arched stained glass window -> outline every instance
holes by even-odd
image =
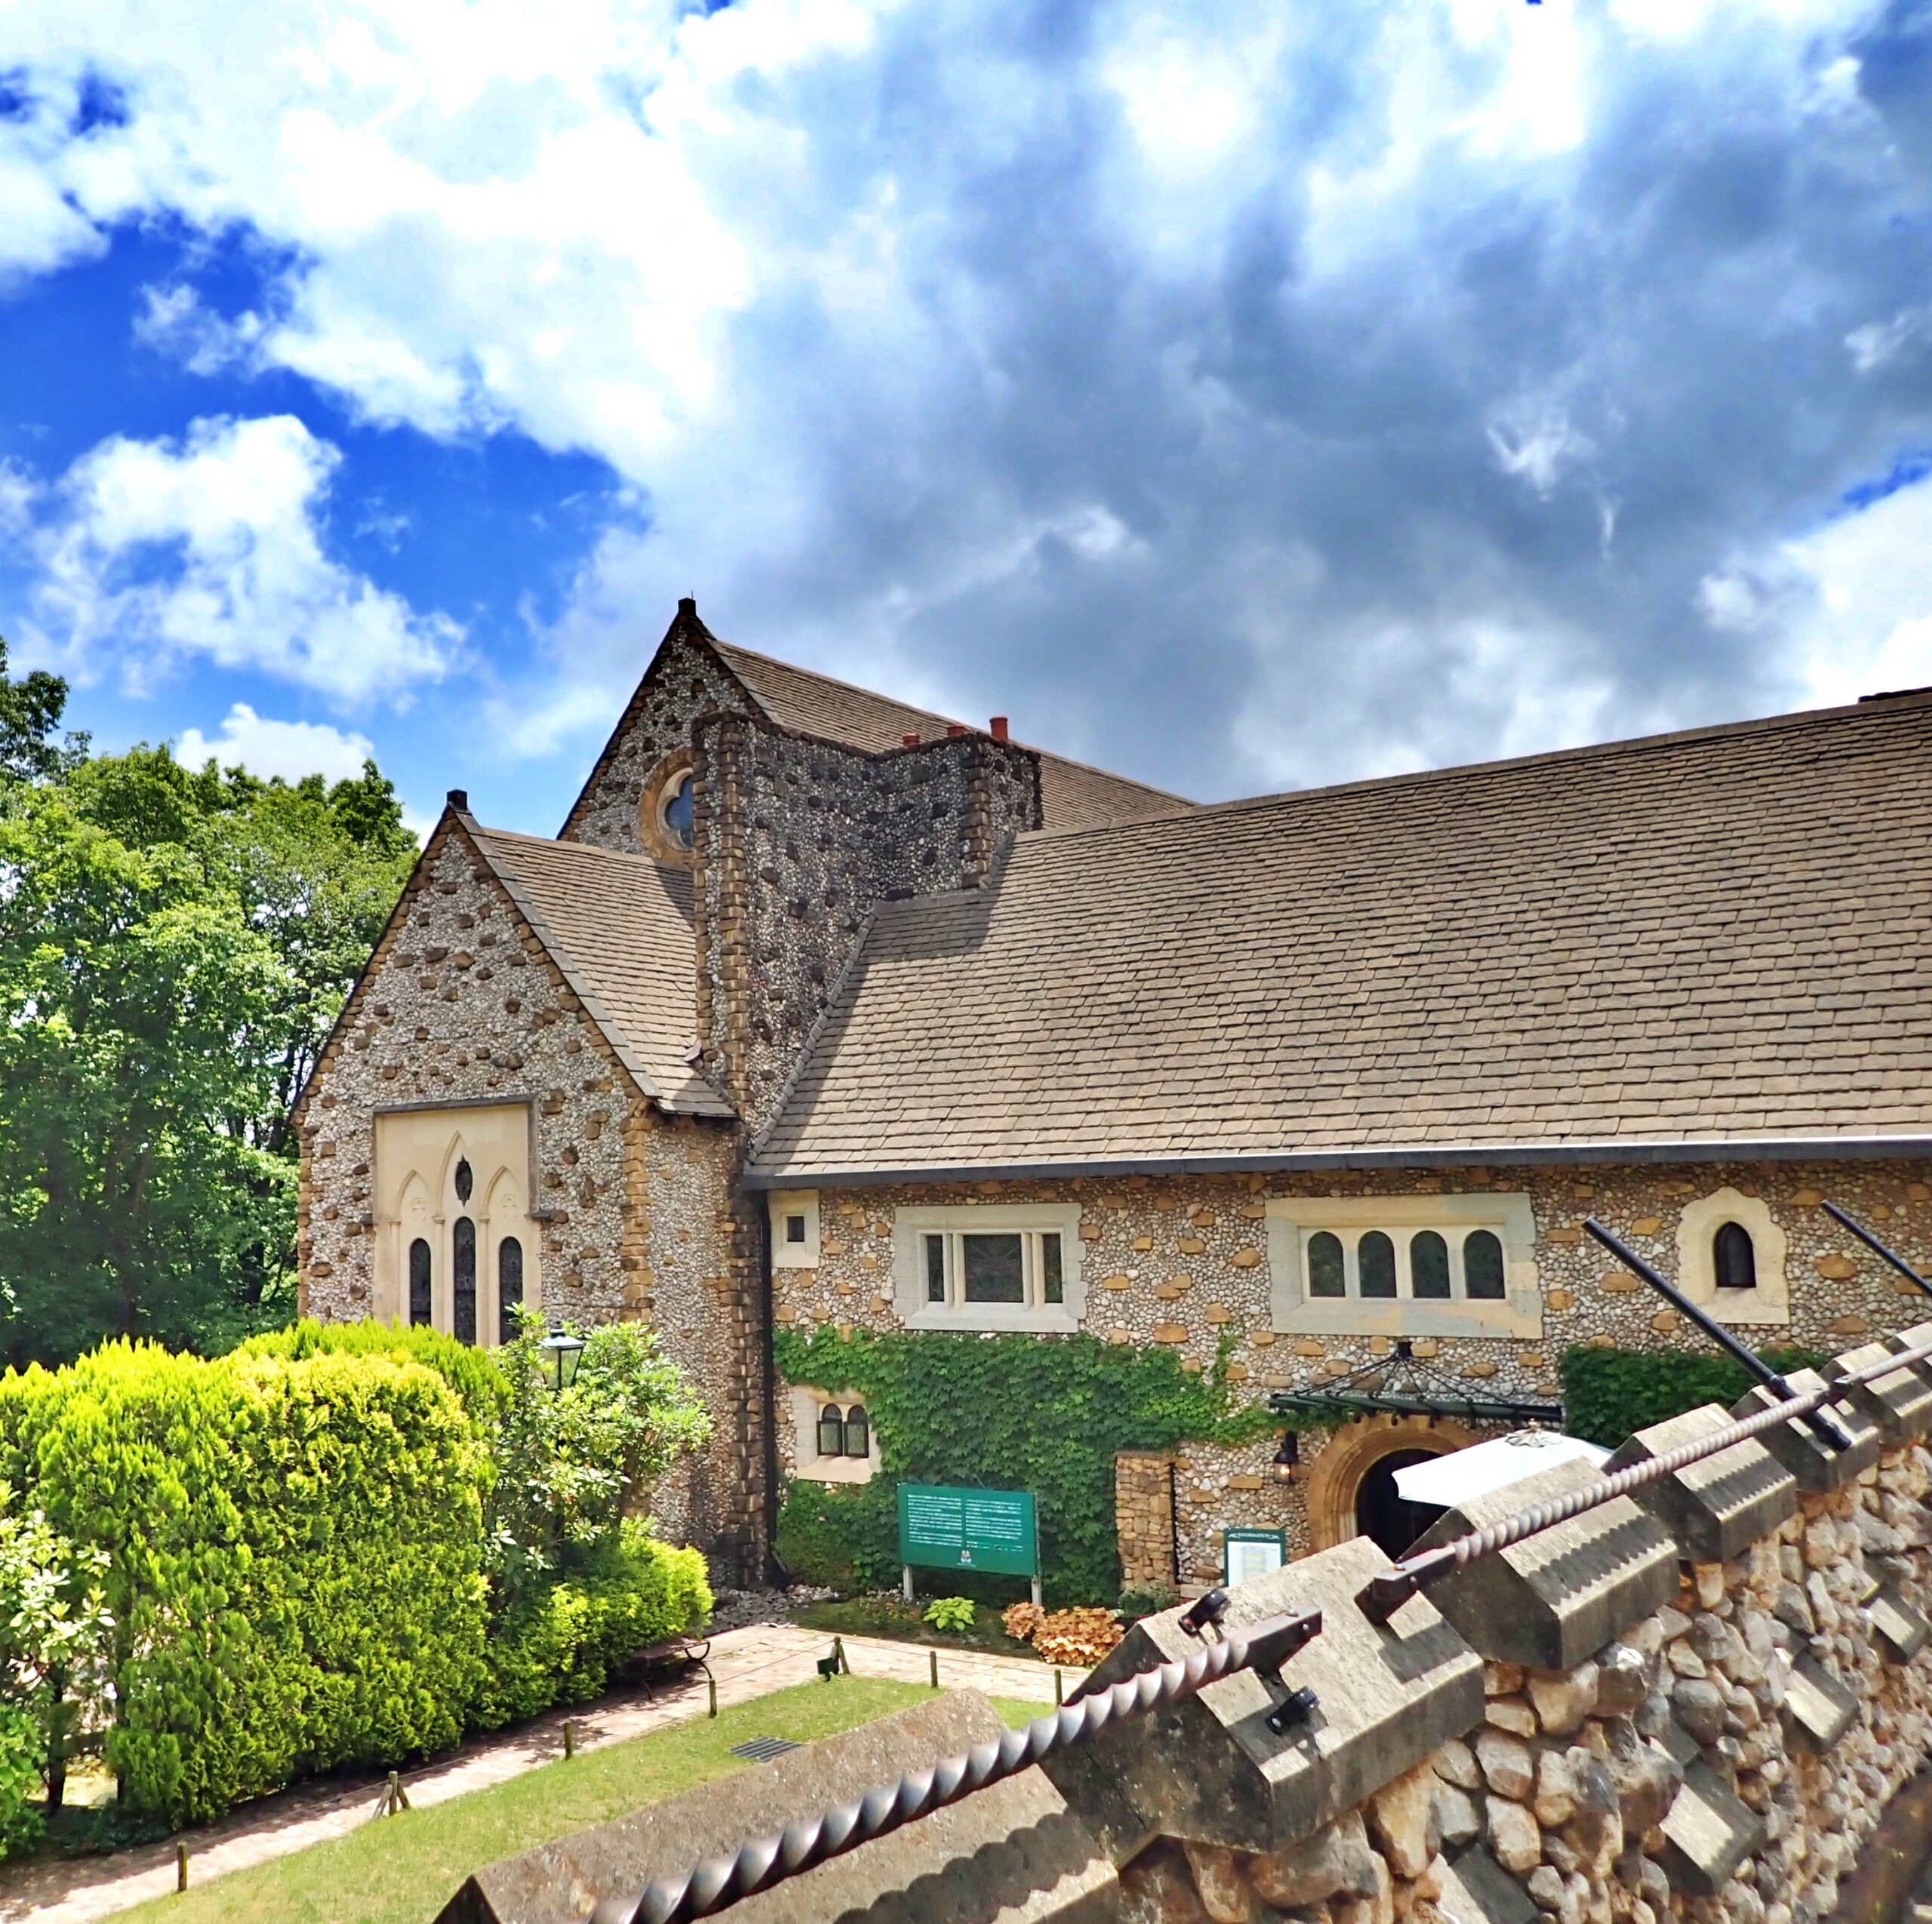
[[[498,1255],[499,1342],[507,1344],[515,1339],[517,1332],[517,1311],[524,1301],[523,1253],[519,1239],[507,1236],[499,1244]]]
[[[1736,1222],[1727,1222],[1716,1231],[1712,1250],[1715,1284],[1719,1289],[1747,1289],[1756,1287],[1754,1246],[1748,1231]]]
[[[409,1292],[409,1321],[413,1326],[429,1326],[432,1321],[432,1256],[429,1243],[420,1237],[411,1241],[408,1254]]]
[[[1395,1248],[1390,1237],[1380,1230],[1366,1232],[1358,1245],[1358,1261],[1361,1296],[1364,1299],[1394,1299],[1397,1293]]]
[[[476,1341],[476,1242],[475,1222],[465,1216],[457,1219],[454,1226],[453,1334],[459,1342],[473,1345]]]
[[[674,843],[688,850],[694,843],[694,779],[688,773],[666,796],[662,806],[661,818],[666,833]]]
[[[844,1420],[843,1432],[843,1449],[845,1456],[863,1458],[869,1455],[869,1415],[863,1405],[855,1403],[848,1408]]]
[[[1343,1251],[1340,1240],[1331,1232],[1323,1231],[1310,1236],[1307,1246],[1309,1297],[1338,1299],[1346,1295]]]
[[[1442,1235],[1434,1230],[1423,1230],[1412,1236],[1410,1245],[1410,1259],[1413,1298],[1427,1300],[1448,1300],[1452,1295],[1447,1242]]]
[[[1465,1240],[1463,1251],[1466,1295],[1471,1300],[1501,1301],[1506,1296],[1503,1249],[1499,1237],[1491,1231],[1481,1229],[1472,1231]]]
[[[817,1447],[820,1457],[838,1457],[844,1452],[844,1429],[843,1412],[836,1404],[827,1404],[820,1408],[817,1423]]]

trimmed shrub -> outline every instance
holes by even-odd
[[[672,1547],[657,1540],[647,1523],[632,1520],[583,1566],[525,1598],[491,1630],[485,1653],[488,1671],[472,1720],[487,1729],[536,1714],[555,1704],[586,1702],[604,1693],[612,1669],[640,1650],[700,1625],[713,1604],[703,1559],[695,1549]]]
[[[178,1824],[208,1818],[305,1772],[349,1762],[384,1761],[454,1743],[483,1680],[485,1587],[480,1572],[484,1450],[474,1426],[443,1376],[417,1363],[325,1345],[299,1358],[248,1351],[210,1362],[121,1340],[54,1374],[38,1369],[0,1378],[0,1474],[73,1543],[106,1550],[118,1716],[105,1741],[107,1763],[124,1778],[130,1803]]]
[[[491,1354],[432,1329],[372,1320],[326,1324],[308,1319],[248,1339],[231,1354],[238,1356],[273,1356],[297,1361],[320,1354],[384,1355],[421,1363],[443,1376],[473,1420],[486,1434],[501,1416],[509,1394],[504,1375]]]
[[[45,1732],[39,1720],[24,1705],[0,1698],[0,1861],[38,1841],[45,1826],[37,1802],[45,1758]]]
[[[1613,1348],[1577,1347],[1567,1351],[1561,1362],[1567,1429],[1574,1435],[1613,1449],[1635,1431],[1713,1401],[1729,1407],[1743,1395],[1754,1381],[1741,1366],[1723,1354],[1683,1351],[1635,1352]],[[1819,1365],[1825,1358],[1812,1351],[1786,1348],[1761,1351],[1765,1360],[1782,1373]]]

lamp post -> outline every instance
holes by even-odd
[[[560,1320],[551,1323],[539,1347],[551,1358],[554,1367],[555,1389],[560,1394],[573,1382],[580,1356],[585,1347],[584,1340],[568,1332]]]

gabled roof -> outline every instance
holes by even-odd
[[[1922,692],[1845,708],[1246,802],[1085,832],[1023,835],[995,888],[884,905],[750,1170],[756,1182],[884,1179],[891,1174],[1407,1158],[1519,1150],[1663,1153],[1703,1142],[1855,1144],[1932,1136],[1932,696]]]
[[[686,1060],[697,1037],[691,877],[687,871],[659,865],[643,856],[482,828],[466,815],[460,816],[481,856],[489,864],[645,1094],[677,1113],[724,1117],[734,1114],[730,1102]]]
[[[917,733],[928,741],[943,736],[957,721],[709,637],[709,643],[769,719],[783,727],[878,753],[899,748],[906,734]],[[1037,749],[1040,759],[1044,822],[1049,829],[1075,829],[1185,811],[1196,806],[1180,797]]]

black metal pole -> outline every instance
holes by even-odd
[[[1584,1222],[1585,1231],[1694,1323],[1780,1400],[1794,1400],[1797,1394],[1783,1375],[1626,1244],[1602,1224],[1591,1217]],[[1817,1434],[1835,1450],[1850,1447],[1851,1439],[1823,1410],[1809,1411],[1804,1418]]]
[[[1820,1204],[1825,1212],[1927,1295],[1932,1296],[1932,1283],[1854,1218],[1828,1200]]]

